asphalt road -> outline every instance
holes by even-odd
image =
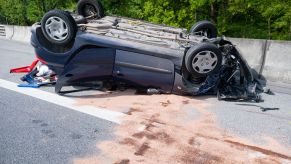
[[[105,120],[82,113],[41,100],[18,93],[4,88],[0,85],[0,164],[21,163],[71,163],[74,158],[90,156],[99,153],[95,143],[114,138],[113,130],[116,124]],[[214,97],[196,97],[212,105],[210,111],[214,113],[218,122],[220,127],[238,136],[244,137],[259,143],[265,142],[262,136],[268,136],[273,138],[283,145],[291,146],[291,95],[280,93],[275,91],[275,95],[263,95],[264,102],[260,103],[220,102]],[[15,67],[29,65],[34,58],[34,52],[32,47],[27,44],[12,41],[0,40],[0,78],[8,81],[20,83],[20,75],[13,75],[9,74],[9,69]],[[49,87],[40,88],[47,92],[53,92],[53,88]]]
[[[108,121],[103,120],[53,104],[31,97],[20,94],[16,92],[1,88],[0,85],[0,164],[23,163],[21,164],[60,163],[71,163],[74,158],[89,156],[98,153],[96,142],[112,139],[112,134],[115,124]],[[15,67],[29,65],[34,58],[33,50],[30,46],[26,44],[8,41],[4,40],[0,40],[0,79],[4,79],[9,81],[21,83],[19,79],[20,75],[9,75],[9,69]],[[46,90],[54,90],[51,88],[46,88]]]

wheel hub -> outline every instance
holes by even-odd
[[[45,26],[46,33],[48,34],[50,38],[55,40],[58,41],[62,41],[66,39],[68,35],[68,27],[64,20],[61,19],[61,18],[54,16],[55,17],[51,17],[46,21]]]
[[[204,74],[208,73],[215,69],[218,60],[217,56],[214,52],[210,51],[201,51],[203,52],[199,52],[194,58],[192,62],[192,66],[195,71],[199,73]]]

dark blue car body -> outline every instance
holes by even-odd
[[[205,77],[204,80],[198,83],[192,82],[184,76],[184,61],[185,55],[190,47],[180,48],[172,48],[164,47],[152,44],[147,44],[124,39],[114,38],[102,35],[96,35],[79,30],[72,44],[64,46],[59,46],[47,41],[43,35],[40,24],[35,24],[32,28],[32,34],[31,43],[35,48],[37,57],[47,64],[49,68],[58,75],[58,79],[55,88],[56,93],[61,93],[62,86],[78,85],[93,82],[98,82],[118,84],[124,84],[141,89],[154,89],[160,93],[171,93],[187,95],[196,95],[209,93],[212,89],[214,94],[221,93],[228,95],[235,93],[235,96],[226,96],[232,99],[252,99],[257,97],[254,88],[256,87],[252,73],[250,68],[245,60],[231,43],[222,38],[206,39],[207,42],[218,46],[225,55],[224,63],[227,64],[221,66],[220,70]],[[236,80],[237,75],[240,76],[240,81]],[[192,47],[200,43],[192,43]]]
[[[39,58],[46,62],[50,69],[52,69],[58,76],[58,80],[56,88],[56,92],[59,92],[62,86],[78,84],[87,82],[102,81],[109,81],[120,82],[143,88],[153,88],[158,89],[163,93],[175,93],[190,92],[185,88],[183,92],[184,85],[182,81],[181,70],[183,62],[183,58],[186,50],[178,50],[140,43],[104,36],[100,36],[80,31],[78,32],[74,43],[68,48],[62,47],[58,47],[46,41],[42,35],[40,25],[34,25],[32,28],[32,34],[31,43],[35,48],[36,53]],[[200,88],[197,85],[197,90]]]

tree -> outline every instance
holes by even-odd
[[[184,27],[190,29],[195,22],[201,20],[210,20],[216,24],[219,30],[219,34],[234,37],[245,37],[267,39],[286,39],[291,40],[291,0],[203,0],[100,0],[109,15],[117,15],[141,19],[156,23],[165,24],[178,27]],[[48,11],[55,8],[70,10],[74,10],[78,0],[0,0],[0,22],[5,23],[21,25],[30,25],[35,22],[40,21],[44,14]]]
[[[19,24],[24,25],[28,24],[27,19],[27,17],[25,5],[27,1],[23,0],[11,0],[9,1],[1,0],[0,3],[1,6],[0,7],[1,14],[4,14],[1,16],[7,18],[7,21],[12,24]]]

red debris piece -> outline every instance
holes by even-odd
[[[22,67],[18,68],[14,68],[10,70],[10,73],[27,73],[31,72],[40,60],[39,59],[35,59],[37,60],[33,61],[33,63],[29,66]]]

